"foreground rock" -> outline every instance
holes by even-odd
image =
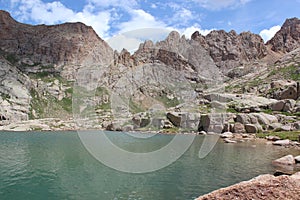
[[[292,165],[296,163],[295,160],[295,159],[292,155],[289,155],[285,156],[281,158],[277,159],[273,161],[273,164],[286,165]]]
[[[290,176],[285,175],[276,177],[272,175],[261,175],[253,179],[239,183],[229,187],[220,189],[206,195],[197,198],[197,200],[230,199],[238,199],[242,200],[249,199],[261,200],[265,199],[268,200],[279,199],[300,200],[299,191],[300,193],[300,172]]]

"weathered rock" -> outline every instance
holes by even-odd
[[[247,133],[257,133],[258,131],[258,127],[257,129],[256,125],[252,124],[245,124],[245,129]]]
[[[295,162],[296,163],[300,163],[300,155],[295,157],[294,156]]]
[[[280,131],[282,126],[282,124],[280,123],[273,123],[269,125],[268,128],[269,130]]]
[[[297,82],[289,80],[279,80],[271,82],[271,88],[273,92],[272,97],[279,100],[284,100],[289,99],[296,100],[299,96],[298,90],[298,86]],[[285,102],[286,104],[286,101]]]
[[[245,133],[246,132],[245,127],[244,125],[238,122],[234,124],[233,131],[235,133]]]
[[[282,111],[285,105],[285,103],[282,99],[281,101],[277,101],[277,102],[271,104],[270,107],[273,111]]]
[[[220,31],[213,31],[204,37],[197,32],[193,34],[192,40],[196,41],[206,49],[216,64],[223,72],[227,72],[234,68],[242,65],[247,62],[262,58],[267,54],[267,50],[261,37],[258,35],[253,34],[249,32],[244,32],[238,35],[235,31],[231,31],[228,33],[222,30]]]
[[[300,121],[296,121],[298,122],[294,122],[292,126],[293,128],[293,130],[300,130]]]
[[[201,200],[234,199],[263,199],[274,200],[281,199],[300,200],[299,194],[300,188],[300,172],[299,172],[291,176],[284,175],[276,177],[272,175],[267,174],[265,175],[261,175],[252,179],[248,181],[244,181],[240,183],[224,188],[214,191],[208,194],[201,196],[195,200]]]
[[[225,138],[224,141],[226,143],[237,143],[237,141],[229,139],[230,138]]]
[[[278,140],[274,142],[273,141],[273,145],[285,146],[290,145],[290,143],[291,141],[287,139],[285,140]]]
[[[275,141],[280,140],[280,137],[276,136],[266,136],[266,139],[271,141]]]
[[[122,126],[122,131],[127,132],[134,131],[134,126],[132,125],[127,125],[123,127]]]
[[[221,134],[220,137],[223,138],[232,138],[233,137],[233,133],[229,132],[225,132]]]
[[[292,18],[286,20],[281,28],[270,41],[267,42],[267,45],[270,45],[273,51],[280,52],[290,52],[295,49],[299,47],[300,39],[300,20],[297,18]]]
[[[170,112],[168,114],[167,112],[167,117],[169,120],[174,126],[179,127],[181,126],[181,122],[182,118],[180,113]]]
[[[92,28],[81,23],[68,23],[50,26],[42,25],[33,26],[20,23],[11,18],[10,14],[4,11],[0,11],[0,21],[1,25],[0,34],[0,43],[1,49],[8,53],[12,53],[18,59],[29,59],[31,63],[38,64],[45,66],[53,66],[51,70],[59,72],[63,69],[65,71],[64,75],[74,78],[75,72],[75,66],[83,65],[86,66],[92,65],[96,63],[99,65],[107,65],[113,62],[113,51],[106,42],[101,39]],[[32,70],[32,66],[26,67],[26,65],[22,65],[22,71]]]
[[[293,156],[292,155],[289,155],[285,156],[281,158],[277,159],[272,162],[274,164],[287,165],[291,165],[295,164],[295,160]]]
[[[249,115],[241,113],[240,113],[236,115],[236,122],[238,122],[245,125],[245,124],[249,124],[252,123],[250,117],[249,119]]]
[[[296,104],[295,100],[291,99],[287,99],[286,101],[285,99],[285,104],[283,110],[285,112],[292,112]],[[295,97],[297,100],[298,97],[299,96]]]

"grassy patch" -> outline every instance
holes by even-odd
[[[263,133],[259,133],[255,135],[260,138],[265,138],[267,136],[277,136],[281,139],[289,139],[294,141],[298,141],[298,138],[300,134],[300,131],[289,131],[285,132],[275,132]]]
[[[1,93],[1,96],[3,100],[9,100],[10,99],[10,95],[9,94]]]
[[[130,98],[129,101],[129,111],[134,114],[138,113],[143,112],[145,111],[143,107],[137,103],[135,102]]]
[[[52,97],[49,93],[43,95],[39,94],[36,90],[32,89],[30,91],[31,98],[32,96],[31,102],[31,106],[29,116],[30,119],[40,118],[51,117],[57,117],[61,118],[62,117],[66,117],[72,113],[72,98],[70,97],[66,97],[61,100],[59,100],[53,96]]]
[[[6,60],[10,62],[11,64],[15,64],[20,60],[13,54],[10,54],[6,55]]]
[[[235,109],[230,107],[231,108],[227,108],[226,112],[229,113],[238,113]]]
[[[285,78],[286,79],[291,79],[295,81],[300,81],[300,79],[299,66],[291,65],[290,66],[284,67],[277,69],[275,69],[269,73],[268,77],[274,76],[278,76],[279,75]]]
[[[166,108],[174,107],[180,104],[180,101],[175,97],[171,99],[166,96],[168,95],[158,95],[155,99],[162,103],[163,103]]]

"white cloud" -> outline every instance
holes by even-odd
[[[136,50],[138,49],[139,45],[143,42],[147,40],[150,40],[154,42],[154,43],[158,41],[164,40],[173,29],[165,28],[142,28],[144,29],[139,29],[122,33],[115,36],[107,40],[108,44],[114,49],[119,51],[119,52],[124,48],[128,50],[128,51],[132,53]]]
[[[155,17],[148,13],[143,10],[139,9],[133,9],[130,11],[131,19],[132,20],[125,22],[121,23],[118,27],[121,32],[125,32],[134,30],[138,29],[147,28],[165,28],[166,26],[166,24],[160,21],[155,19]]]
[[[193,0],[194,2],[198,3],[203,7],[212,10],[217,10],[230,7],[237,7],[237,6],[245,4],[253,0]]]
[[[76,12],[66,7],[59,1],[55,1],[50,3],[46,3],[40,0],[22,0],[18,1],[14,0],[10,0],[12,4],[16,5],[17,9],[14,11],[17,16],[18,20],[30,20],[40,24],[48,24],[48,25],[67,22],[81,22],[87,25],[92,26],[99,36],[103,38],[108,37],[108,32],[110,28],[109,23],[111,17],[109,11],[93,12],[94,8],[93,5],[87,4],[81,12]]]
[[[215,29],[213,29],[207,30],[209,29],[202,29],[199,27],[200,26],[196,24],[181,31],[182,34],[185,35],[186,38],[190,39],[192,34],[196,31],[200,31],[198,32],[205,36],[210,33],[210,32]]]
[[[89,3],[94,4],[103,8],[105,8],[111,6],[117,7],[121,7],[125,9],[130,8],[132,8],[137,5],[137,0],[88,0]]]
[[[157,5],[153,3],[151,4],[151,8],[156,9],[157,7]]]
[[[281,26],[277,25],[278,26],[274,26],[269,29],[265,29],[260,32],[259,34],[263,39],[266,42],[272,38],[281,28]]]

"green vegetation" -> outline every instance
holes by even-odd
[[[272,70],[268,76],[269,77],[277,75],[277,76],[281,76],[286,79],[291,79],[295,81],[300,81],[300,77],[299,68],[300,68],[299,66],[291,65],[290,66],[284,67],[278,69],[274,69],[273,72]]]
[[[259,133],[255,135],[260,138],[265,138],[267,136],[277,136],[281,139],[289,139],[295,141],[297,141],[300,134],[300,131],[287,131],[283,132],[275,132],[263,133]]]
[[[9,94],[1,93],[1,96],[3,100],[9,100],[10,99],[10,95]]]
[[[129,101],[129,111],[134,114],[142,112],[146,111],[145,110],[141,105],[135,102],[130,98]]]
[[[66,97],[61,100],[59,100],[53,96],[47,93],[43,95],[39,94],[36,90],[32,89],[30,91],[31,98],[32,96],[31,103],[31,109],[29,114],[29,118],[31,119],[49,117],[61,117],[70,115],[72,111],[72,98],[70,97]]]
[[[230,107],[231,108],[227,108],[226,112],[229,113],[238,113],[235,109]]]
[[[12,64],[16,64],[19,60],[14,54],[7,54],[9,55],[5,55],[7,56],[5,57],[7,61],[8,61]]]
[[[180,102],[177,97],[175,97],[171,99],[166,96],[168,95],[158,95],[155,99],[160,102],[163,103],[166,108],[174,107],[180,104]]]

